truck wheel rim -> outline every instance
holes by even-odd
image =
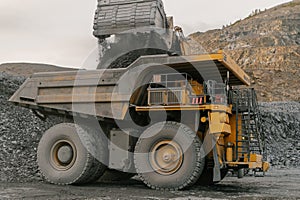
[[[61,171],[65,171],[69,169],[74,165],[76,158],[77,152],[75,147],[73,143],[69,141],[65,140],[59,140],[52,146],[51,151],[51,157],[50,161],[52,166],[56,169]]]
[[[158,173],[164,175],[170,175],[176,173],[180,168],[183,162],[183,153],[181,147],[176,142],[168,140],[163,141],[159,142],[151,149],[150,154],[150,163],[152,168]]]

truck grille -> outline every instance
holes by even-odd
[[[182,91],[168,91],[168,102],[166,103],[171,104],[181,104],[182,102]]]
[[[181,104],[185,103],[183,101],[183,90],[177,90],[159,89],[155,89],[153,90],[148,90],[149,94],[148,94],[150,98],[148,100],[148,104],[151,105],[168,105]]]
[[[163,92],[159,91],[150,91],[150,100],[149,104],[154,105],[160,105],[164,104],[163,97]]]

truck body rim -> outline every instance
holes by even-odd
[[[170,175],[176,173],[180,168],[183,162],[183,152],[179,144],[176,142],[168,140],[163,140],[154,145],[150,152],[150,158],[149,160],[152,168],[158,173],[164,175]]]
[[[67,140],[59,140],[52,146],[50,154],[50,162],[52,166],[53,167],[57,170],[61,171],[65,171],[71,168],[74,164],[76,160],[77,152],[75,145],[71,142]]]

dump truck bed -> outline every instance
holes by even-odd
[[[190,56],[170,56],[166,55],[152,56],[142,56],[127,68],[123,69],[91,70],[69,71],[64,72],[38,73],[31,76],[26,81],[10,99],[11,102],[45,113],[68,115],[91,115],[100,118],[109,118],[119,120],[123,120],[130,106],[130,101],[135,83],[134,78],[139,75],[138,80],[143,80],[148,74],[147,70],[152,73],[161,68],[161,66],[167,66],[177,71],[192,74],[200,73],[204,79],[226,81],[229,74],[229,85],[250,85],[250,77],[239,67],[223,52],[213,54],[209,54]],[[125,73],[133,78],[126,78],[125,82],[119,83]],[[144,65],[143,71],[146,73],[139,73]]]

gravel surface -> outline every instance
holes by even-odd
[[[15,106],[7,101],[12,94],[17,90],[20,85],[24,82],[25,78],[13,76],[1,72],[0,75],[0,160],[0,182],[29,182],[41,180],[36,163],[36,149],[43,132],[53,125],[64,120],[56,117],[49,117],[45,123],[37,118],[30,110]],[[262,116],[265,135],[267,140],[268,159],[272,165],[280,168],[285,167],[295,167],[300,166],[300,104],[295,102],[287,103],[282,103],[261,103]]]
[[[300,169],[287,169],[281,170],[277,169],[273,169],[264,177],[246,177],[242,179],[238,179],[235,177],[227,177],[220,183],[213,186],[206,187],[200,186],[196,186],[184,191],[159,191],[151,190],[144,185],[141,181],[133,179],[121,182],[99,183],[83,186],[60,186],[42,183],[28,183],[24,184],[16,183],[0,183],[0,199],[34,199],[43,200],[54,199],[52,200],[65,199],[104,200],[125,200],[129,199],[134,200],[215,200],[223,199],[262,200],[286,199],[290,200],[299,199],[300,195],[299,187],[300,183]]]

